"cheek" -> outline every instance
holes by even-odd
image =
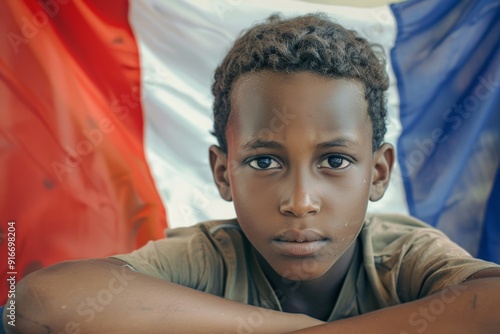
[[[338,218],[337,222],[343,224],[347,222],[357,221],[364,218],[369,199],[371,179],[370,171],[365,168],[351,172],[347,177],[337,178],[327,180],[320,185],[323,207],[323,211],[327,211]]]
[[[277,203],[277,195],[274,189],[275,187],[271,183],[253,176],[251,171],[240,168],[234,170],[234,172],[230,177],[231,190],[234,205],[240,224],[249,224],[253,222],[262,220],[265,217],[270,218],[271,215],[277,213],[276,201]]]
[[[371,170],[368,168],[363,168],[355,175],[349,179],[349,183],[348,187],[351,188],[346,193],[348,197],[349,204],[349,208],[354,212],[358,212],[363,214],[364,217],[365,211],[366,210],[362,210],[367,207],[370,193],[371,183]]]
[[[361,228],[365,218],[369,198],[371,179],[370,171],[365,169],[340,184],[336,184],[334,192],[337,195],[331,195],[325,198],[322,209],[324,215],[328,217],[324,223],[331,236],[335,238],[334,246],[332,245],[332,255],[337,255],[345,250],[357,236]]]

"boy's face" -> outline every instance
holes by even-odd
[[[228,147],[227,155],[214,146],[211,150],[211,162],[216,182],[223,197],[227,200],[233,200],[239,224],[250,242],[277,273],[289,279],[308,280],[322,276],[343,254],[355,240],[363,224],[369,199],[377,200],[383,195],[389,178],[393,156],[393,147],[385,143],[377,152],[372,153],[372,125],[368,114],[363,85],[353,80],[327,78],[308,72],[287,74],[264,71],[241,76],[234,85],[231,97],[231,112],[226,131]]]

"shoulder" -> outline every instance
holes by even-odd
[[[201,222],[195,225],[186,227],[180,227],[171,229],[167,229],[165,233],[167,238],[195,238],[203,235],[208,236],[214,237],[218,235],[223,234],[229,230],[241,231],[238,223],[236,219],[229,220],[218,220]]]
[[[417,218],[401,214],[368,214],[361,232],[361,236],[365,244],[369,245],[372,251],[374,256],[380,255],[381,256],[394,251],[401,250],[406,245],[410,245],[420,240],[435,240],[440,239],[449,241],[449,238],[442,232]]]
[[[216,258],[223,260],[229,256],[228,253],[233,253],[236,249],[241,247],[242,239],[242,232],[236,219],[230,220],[222,220],[202,222],[192,226],[175,228],[166,230],[166,238],[156,242],[156,246],[162,248],[161,254],[166,254],[167,250],[171,254],[177,254],[181,253],[185,256],[189,256],[191,262],[195,258],[205,263],[210,260]]]
[[[412,216],[401,214],[392,214],[367,214],[363,228],[367,233],[378,234],[389,232],[394,235],[403,234],[423,229],[434,229],[432,226]]]
[[[377,214],[375,215],[368,215],[360,235],[362,241],[366,270],[370,277],[378,277],[382,291],[386,291],[391,295],[390,299],[399,299],[403,301],[413,300],[461,283],[473,274],[479,271],[496,266],[495,264],[473,258],[468,252],[448,238],[443,232],[413,217],[397,214]]]
[[[203,290],[219,292],[220,287],[212,277],[222,278],[227,266],[227,259],[234,258],[233,254],[243,247],[240,228],[236,220],[227,220],[223,221],[210,221],[199,223],[192,226],[166,229],[166,238],[149,242],[139,249],[127,254],[113,256],[126,262],[138,272],[187,286]]]
[[[202,222],[190,227],[183,227],[166,230],[166,238],[161,241],[162,243],[169,244],[175,244],[179,246],[182,244],[191,249],[202,248],[206,250],[208,248],[216,252],[222,252],[227,251],[230,247],[236,247],[241,242],[242,234],[240,227],[236,219],[224,220]]]

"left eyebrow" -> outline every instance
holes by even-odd
[[[342,137],[318,144],[317,147],[319,149],[325,149],[335,147],[359,147],[359,145],[355,140],[345,137]]]

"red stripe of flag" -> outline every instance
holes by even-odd
[[[8,272],[15,271],[17,280],[34,270],[65,260],[92,257],[100,257],[133,250],[151,239],[161,238],[166,224],[166,215],[145,159],[143,144],[143,116],[140,101],[140,69],[137,45],[128,21],[128,1],[112,1],[24,0],[26,1],[0,1],[0,158],[0,260],[1,278],[0,303],[5,302]],[[15,221],[15,270],[11,270],[7,265],[9,221]]]

